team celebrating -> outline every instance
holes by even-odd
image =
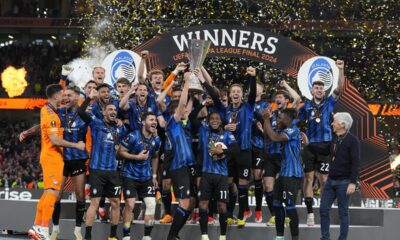
[[[76,200],[76,219],[74,233],[77,240],[92,239],[92,228],[97,216],[111,223],[109,240],[117,239],[117,228],[121,218],[123,225],[123,240],[133,239],[135,234],[130,230],[136,201],[141,201],[143,210],[144,230],[143,240],[150,240],[155,220],[158,191],[161,197],[163,208],[160,224],[171,224],[167,240],[179,239],[179,233],[186,223],[199,223],[202,240],[208,240],[208,224],[218,216],[220,231],[219,240],[226,240],[228,224],[243,228],[253,215],[249,205],[249,186],[254,185],[255,206],[254,219],[256,223],[263,223],[262,205],[264,197],[268,207],[267,226],[276,226],[276,240],[284,239],[285,225],[289,225],[292,240],[299,240],[299,219],[296,208],[298,194],[303,185],[303,193],[308,215],[306,221],[309,226],[314,226],[313,199],[314,177],[323,189],[329,175],[329,157],[332,139],[333,108],[343,90],[344,80],[344,63],[340,60],[335,61],[339,71],[339,84],[330,97],[325,94],[324,82],[316,80],[312,84],[312,99],[301,102],[300,95],[283,80],[279,82],[280,89],[274,93],[273,104],[266,101],[264,84],[259,79],[255,68],[248,67],[241,84],[233,83],[227,91],[216,88],[210,75],[204,67],[190,71],[186,63],[179,63],[166,79],[162,71],[152,69],[144,79],[144,68],[149,52],[144,50],[141,54],[142,60],[138,70],[138,81],[133,83],[125,78],[119,78],[112,87],[104,82],[105,68],[94,67],[92,79],[86,83],[82,93],[78,87],[65,84],[70,69],[63,68],[61,83],[47,86],[46,93],[49,102],[41,109],[40,124],[20,134],[21,141],[34,134],[41,134],[42,143],[40,159],[44,180],[44,192],[38,203],[34,226],[27,232],[32,239],[57,239],[61,207],[60,200],[66,179],[70,177],[74,185]],[[189,84],[194,76],[200,81],[204,91],[192,91]],[[104,203],[107,198],[110,204],[109,219],[104,213]],[[90,204],[86,210],[85,189],[89,189]],[[177,199],[178,205],[172,212],[172,197]],[[53,226],[51,235],[48,228],[52,221]],[[84,235],[81,228],[83,221],[85,225]],[[183,81],[176,81],[181,73]]]

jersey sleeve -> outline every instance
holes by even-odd
[[[305,119],[306,117],[306,108],[308,104],[308,101],[310,100],[306,100],[306,102],[299,108],[298,115],[298,120],[300,121]]]
[[[288,140],[289,141],[296,138],[297,136],[297,132],[299,132],[295,130],[297,129],[291,128],[287,128],[283,130],[282,133],[287,136]]]
[[[129,108],[128,106],[128,109],[134,109],[136,106],[134,102],[133,101],[129,101],[128,104]]]
[[[236,140],[233,134],[232,133],[227,131],[227,133],[226,131],[227,135],[226,142],[227,140],[227,145],[231,145],[236,142]]]
[[[48,135],[55,134],[59,134],[57,133],[62,130],[61,129],[60,121],[57,121],[58,115],[55,113],[53,112],[43,113],[42,116],[41,129],[42,129],[44,134]]]
[[[328,101],[331,106],[334,106],[337,101],[335,98],[336,97],[332,97],[334,96],[332,95],[328,97]]]

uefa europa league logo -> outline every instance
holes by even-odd
[[[211,42],[210,41],[193,39],[191,41],[190,39],[189,51],[189,55],[190,69],[192,72],[197,68],[201,68],[207,55]],[[198,92],[202,93],[203,89],[201,83],[200,83],[198,78],[193,74],[190,76],[189,91],[194,92]]]

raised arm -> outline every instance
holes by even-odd
[[[144,71],[147,58],[148,58],[149,52],[150,51],[144,50],[140,53],[141,57],[141,58],[138,69],[137,76],[140,83],[145,83]]]
[[[290,95],[293,99],[293,103],[291,107],[294,108],[296,108],[298,105],[301,99],[300,95],[291,87],[287,83],[285,80],[281,80],[279,83],[280,87],[283,87]]]
[[[133,87],[132,86],[129,90],[124,96],[121,100],[119,104],[119,108],[125,111],[127,111],[129,108],[129,100],[131,95],[135,92],[135,88]]]
[[[341,95],[343,91],[345,78],[344,71],[344,61],[342,60],[337,60],[336,63],[337,68],[338,66],[339,72],[339,76],[338,85],[336,89],[335,89],[333,93],[333,98],[334,96],[335,100],[338,100]]]
[[[216,108],[220,109],[223,106],[219,96],[215,89],[211,84],[212,81],[207,81],[205,76],[204,73],[205,70],[203,66],[201,71],[198,69],[196,69],[194,73],[198,78],[200,81],[202,85],[210,96],[211,97]],[[208,73],[207,74],[209,77]],[[203,70],[204,69],[204,71]]]
[[[249,80],[250,78],[250,92],[248,98],[248,103],[252,105],[255,104],[256,100],[256,69],[252,67],[248,67],[246,71],[246,75],[247,73]]]
[[[174,81],[172,81],[172,83],[167,86],[168,87],[164,89],[157,98],[156,101],[158,107],[161,112],[163,112],[165,111],[167,107],[164,101],[167,95],[172,88],[174,84]]]
[[[188,98],[189,82],[190,81],[189,79],[191,74],[192,73],[188,72],[186,74],[185,72],[184,78],[185,82],[184,85],[179,102],[178,106],[174,114],[174,117],[177,122],[180,122],[185,113],[185,109]]]
[[[201,68],[201,72],[203,75],[206,82],[210,85],[212,85],[212,81],[213,82],[211,77],[205,68],[202,66]]]
[[[171,85],[173,85],[175,78],[178,74],[179,72],[183,71],[187,68],[187,64],[183,62],[180,62],[176,67],[170,74],[164,82],[163,87],[163,89],[165,89]],[[169,92],[168,90],[168,95],[172,95],[172,88],[170,88]]]
[[[263,111],[264,125],[264,136],[274,142],[282,142],[287,141],[289,140],[286,134],[275,132],[272,128],[270,119],[272,115],[272,110],[268,108]]]

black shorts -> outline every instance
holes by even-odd
[[[236,157],[238,156],[235,156],[227,155],[228,174],[228,178],[229,177],[235,178],[237,176],[236,161]]]
[[[238,178],[241,179],[249,179],[251,171],[252,163],[252,151],[250,150],[241,150],[236,159],[236,165],[238,173]]]
[[[197,165],[192,165],[194,166],[189,166],[189,168],[191,175],[193,178],[194,180],[197,176],[198,178],[198,170]]]
[[[85,166],[86,159],[81,159],[79,160],[72,160],[64,161],[63,176],[66,177],[72,177],[77,176],[83,174],[85,174],[86,170],[86,164]]]
[[[264,161],[264,149],[260,148],[253,148],[252,151],[252,169],[263,169]]]
[[[274,154],[267,154],[264,161],[264,172],[263,176],[266,177],[272,177],[276,178],[277,174],[280,172],[281,166],[282,156],[280,153],[276,153]]]
[[[134,198],[138,198],[140,197],[142,199],[146,197],[155,197],[155,188],[153,184],[152,180],[144,181],[143,182],[134,180],[129,178],[123,177],[123,182],[122,187],[123,185],[123,191],[124,199]]]
[[[191,197],[196,197],[196,193],[194,185],[194,179],[189,168],[190,167],[183,167],[178,169],[170,171],[171,180],[172,180],[173,189],[175,197],[179,199],[183,199]]]
[[[329,156],[330,142],[324,142],[322,143],[311,143],[304,148],[303,152],[302,157],[304,164],[304,172],[306,173],[314,171],[318,171],[322,174],[328,174],[329,172]]]
[[[162,179],[169,179],[171,178],[170,173],[170,169],[169,171],[172,162],[173,156],[173,152],[172,150],[168,150],[164,152],[163,166]]]
[[[214,199],[218,201],[219,202],[227,202],[228,198],[228,183],[227,176],[219,175],[217,174],[203,173],[202,177],[200,181],[200,185],[198,194],[199,200],[204,201]]]
[[[120,196],[121,190],[121,182],[120,178],[119,173],[118,171],[108,170],[100,170],[90,169],[90,181],[89,179],[91,190],[90,188],[91,197],[100,197],[104,196],[110,198],[117,198]]]
[[[279,176],[274,187],[274,201],[280,202],[281,203],[285,203],[285,206],[295,206],[296,204],[297,195],[300,189],[301,183],[301,178],[291,177],[285,177]]]

